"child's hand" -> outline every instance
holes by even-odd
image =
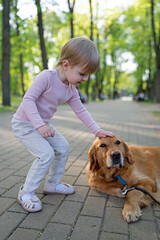
[[[109,136],[110,137],[114,137],[115,135],[115,134],[109,131],[106,131],[102,130],[98,132],[96,136],[97,137],[105,137]]]
[[[43,126],[38,128],[37,130],[42,137],[45,138],[50,137],[54,137],[55,134],[54,134],[53,130],[50,126],[46,124],[47,125],[43,125]]]

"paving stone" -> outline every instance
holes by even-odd
[[[67,163],[70,162],[68,163],[72,163],[78,158],[76,157],[71,155],[73,154],[69,154],[69,159],[68,157]]]
[[[128,234],[125,235],[123,234],[116,233],[102,232],[100,238],[100,240],[128,240]],[[137,240],[139,239],[134,239]],[[132,240],[131,238],[130,240]]]
[[[74,230],[71,236],[71,240],[85,240],[83,239],[90,240],[97,240],[98,238],[101,223],[101,219],[100,218],[84,216],[80,216],[74,228]]]
[[[16,200],[15,199],[7,198],[2,198],[1,196],[0,201],[0,215],[4,212],[12,205],[13,205]]]
[[[67,161],[65,168],[65,173],[67,171],[72,164],[72,162]]]
[[[7,169],[2,169],[4,170],[0,172],[0,181],[4,180],[6,178],[12,174],[14,171],[15,173],[15,170],[6,168]]]
[[[68,238],[66,237],[69,237],[72,229],[72,226],[64,224],[56,223],[49,223],[47,227],[45,229],[40,238],[40,240],[62,240],[60,239],[64,240]]]
[[[19,239],[28,240],[36,240],[39,235],[39,230],[27,229],[21,228],[17,228],[13,233],[8,239],[9,240],[21,240]]]
[[[44,196],[43,192],[45,180],[46,179],[45,177],[42,181],[42,182],[39,187],[36,191],[36,194],[43,194]]]
[[[64,201],[60,207],[57,211],[53,218],[50,220],[53,222],[63,223],[74,224],[75,221],[82,207],[82,204],[80,203],[74,202]]]
[[[88,181],[86,174],[81,174],[78,178],[75,184],[77,185],[88,186],[89,186]]]
[[[32,240],[36,239],[57,240],[79,240],[84,239],[91,240],[112,240],[137,240],[160,239],[160,208],[156,206],[151,206],[147,208],[143,209],[143,214],[140,220],[136,223],[128,224],[123,220],[122,211],[125,199],[110,196],[99,192],[89,187],[85,169],[88,159],[88,151],[96,137],[89,131],[66,105],[63,105],[58,108],[56,115],[51,121],[54,125],[64,136],[68,141],[70,145],[70,154],[62,181],[74,185],[76,193],[72,195],[44,195],[43,190],[44,180],[36,192],[39,198],[42,200],[44,209],[40,212],[30,214],[23,210],[16,200],[18,192],[19,186],[23,183],[34,158],[15,138],[11,130],[10,122],[12,117],[12,113],[8,113],[0,114],[0,192],[1,196],[0,201],[1,214],[0,221],[0,240],[15,239],[27,239]],[[90,103],[85,106],[101,128],[114,132],[130,144],[152,146],[159,146],[160,139],[159,131],[150,117],[149,112],[160,110],[160,105],[138,104],[135,102],[125,102],[117,100],[118,101],[109,101]]]
[[[9,176],[8,178],[1,182],[0,183],[0,188],[8,188],[8,189],[12,187],[17,183],[21,181],[23,178],[24,177],[14,176]]]
[[[24,210],[23,209],[20,204],[16,201],[8,210],[8,212],[14,212],[26,214],[26,215],[29,214],[29,213]]]
[[[140,220],[140,221],[133,223],[135,224],[131,224],[129,225],[130,231],[130,237],[131,239],[146,240],[158,240],[158,237],[156,231],[156,226],[154,222],[152,221],[144,221]]]
[[[147,207],[142,209],[142,215],[141,219],[144,220],[152,220],[154,216],[153,215],[153,208],[151,206],[147,206]]]
[[[104,198],[96,197],[89,196],[86,201],[84,206],[82,210],[82,214],[84,215],[95,216],[99,217],[103,217],[104,209],[106,201]]]
[[[155,219],[157,223],[158,229],[160,233],[160,210],[158,209],[158,211],[157,210],[156,211],[154,211],[154,216],[155,216]],[[157,207],[158,208],[158,207]]]
[[[17,160],[18,162],[19,157],[18,160],[16,157],[16,160],[14,156],[10,157],[9,158],[9,153],[7,153],[1,157],[5,158],[4,159],[3,163],[6,167],[10,166],[11,168],[13,164],[14,165]]]
[[[107,203],[107,207],[119,207],[123,208],[125,203],[125,198],[116,197],[110,196],[109,197]]]
[[[7,190],[8,189],[2,188],[4,189],[0,189],[0,196],[4,194]]]
[[[16,228],[17,227],[18,227],[21,222],[22,222],[26,215],[25,214],[17,213],[5,212],[0,218],[0,239],[2,240],[7,239]]]
[[[22,162],[24,161],[20,160],[18,161],[17,161],[11,165],[11,168],[14,169],[20,169],[25,166],[27,165],[26,161]]]
[[[106,207],[106,209],[105,213],[103,226],[102,230],[105,231],[113,232],[118,233],[123,233],[127,234],[128,232],[128,225],[124,220],[122,214],[122,209],[120,208]]]
[[[15,198],[16,200],[17,198],[20,186],[22,185],[18,183],[19,184],[17,184],[11,188],[11,189],[6,192],[5,193],[4,195],[3,193],[3,197]]]
[[[75,186],[75,193],[67,196],[65,200],[68,201],[75,201],[84,202],[88,193],[89,189],[89,187],[77,186]]]
[[[20,227],[25,228],[36,229],[40,229],[40,230],[44,228],[46,226],[50,219],[53,215],[55,213],[56,207],[56,206],[51,205],[47,205],[43,204],[43,210],[39,212],[35,213],[30,213],[21,224]]]
[[[67,184],[74,185],[75,182],[77,178],[76,176],[68,176],[64,175],[62,178],[62,182],[69,183]]]
[[[64,199],[65,199],[66,195],[54,194],[52,195],[47,195],[43,198],[42,203],[51,204],[56,205],[60,205]]]
[[[80,172],[81,174],[82,168],[83,167],[77,166],[71,166],[65,173],[65,175],[68,175],[79,176]]]
[[[78,159],[73,163],[73,166],[77,167],[82,166],[80,167],[85,167],[87,163],[87,161],[86,160]]]
[[[14,175],[19,176],[26,176],[30,168],[30,164],[29,167],[27,164],[26,166],[22,167],[24,168],[18,169],[19,170],[15,172]]]
[[[91,196],[104,197],[102,198],[108,199],[109,197],[109,195],[98,191],[94,188],[90,188],[89,194],[87,194]]]

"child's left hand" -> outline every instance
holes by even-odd
[[[110,137],[114,137],[115,135],[115,134],[109,131],[106,131],[102,130],[98,132],[96,136],[97,137],[105,137],[109,136]]]

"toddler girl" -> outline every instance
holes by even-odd
[[[15,136],[26,148],[31,154],[35,156],[35,159],[28,173],[24,184],[20,188],[18,196],[18,202],[22,205],[23,209],[29,212],[36,212],[42,210],[42,203],[36,195],[35,192],[40,185],[43,179],[49,170],[49,174],[44,185],[44,194],[53,194],[57,193],[62,194],[73,194],[75,189],[71,185],[61,182],[69,152],[69,145],[65,138],[50,124],[50,120],[53,116],[57,109],[58,105],[62,104],[66,102],[80,119],[96,137],[115,136],[112,132],[102,130],[96,123],[81,102],[76,87],[88,79],[88,75],[96,71],[99,65],[99,54],[97,49],[93,42],[86,38],[80,37],[72,39],[63,46],[61,53],[60,58],[54,70],[43,70],[40,74],[39,73],[26,93],[21,104],[16,112],[13,116],[12,123],[12,128]]]

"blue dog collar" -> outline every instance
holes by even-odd
[[[118,179],[124,186],[127,186],[127,184],[119,175],[115,177]]]

